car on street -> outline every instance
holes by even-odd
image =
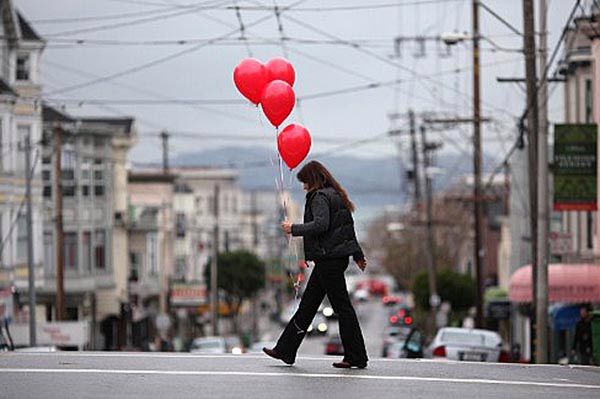
[[[242,343],[239,337],[235,335],[229,335],[231,336],[226,336],[224,337],[226,346],[226,351],[227,353],[236,354],[241,354],[244,352],[244,348]]]
[[[368,289],[364,288],[358,288],[355,292],[354,290],[353,297],[354,299],[359,301],[360,302],[367,302],[369,298],[369,293]]]
[[[411,329],[407,327],[397,326],[389,326],[384,329],[383,338],[382,353],[382,357],[388,357],[388,353],[389,347],[399,341],[404,342],[410,333]]]
[[[344,354],[343,344],[339,335],[333,335],[326,341],[325,348],[325,354],[328,355],[336,355],[343,356]]]
[[[425,351],[425,357],[435,359],[445,359],[463,361],[488,362],[503,362],[508,361],[508,354],[502,350],[503,345],[501,337],[497,332],[480,329],[476,329],[449,327],[445,327],[440,329],[431,343]]]
[[[207,336],[209,337],[202,337],[194,339],[191,344],[190,349],[190,353],[197,354],[227,354],[227,345],[225,339],[222,337]]]
[[[389,307],[388,316],[388,324],[391,326],[412,326],[413,320],[410,308],[408,306],[400,304],[401,305],[396,305]]]
[[[310,335],[324,335],[328,333],[329,327],[327,319],[320,313],[317,313],[313,319],[306,332]]]

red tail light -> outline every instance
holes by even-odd
[[[398,312],[398,316],[400,317],[404,317],[406,313],[404,309],[402,309]]]
[[[504,363],[512,362],[509,354],[507,351],[502,350],[500,353],[499,360],[497,361]]]
[[[413,321],[411,317],[409,316],[408,316],[404,318],[404,322],[407,326],[408,325],[412,324]]]
[[[391,316],[390,318],[390,322],[393,324],[397,323],[398,321],[398,317],[396,316]]]
[[[445,346],[439,346],[433,350],[432,355],[436,357],[446,357],[446,351]]]

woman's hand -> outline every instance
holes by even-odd
[[[367,264],[367,262],[366,258],[364,258],[355,261],[360,270],[364,272],[366,268]]]
[[[287,219],[282,222],[281,226],[283,230],[286,234],[291,234],[292,232],[292,223],[290,222]]]

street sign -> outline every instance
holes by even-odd
[[[571,253],[573,248],[572,244],[573,240],[572,238],[572,234],[567,232],[551,232],[549,236],[550,242],[550,249],[551,255],[566,255]]]
[[[554,210],[561,211],[597,211],[597,126],[593,124],[556,124],[554,130]]]
[[[80,322],[55,322],[38,324],[36,327],[36,333],[37,345],[65,346],[72,347],[77,347],[81,349],[90,342],[89,326],[88,322],[78,321]],[[13,324],[10,328],[11,335],[16,346],[29,346],[29,324],[20,324]]]
[[[171,286],[171,305],[178,307],[195,307],[207,303],[207,292],[205,284],[195,283],[173,283]]]

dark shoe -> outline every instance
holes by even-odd
[[[273,349],[269,349],[265,347],[262,348],[263,352],[267,355],[275,359],[276,359],[280,360],[289,365],[291,365],[295,363],[293,362],[295,361],[282,358],[280,354],[275,350]]]
[[[332,364],[334,368],[340,368],[349,369],[354,367],[355,368],[363,369],[367,367],[367,363],[359,364],[353,364],[349,362],[345,361],[340,361],[342,362],[336,362]]]

